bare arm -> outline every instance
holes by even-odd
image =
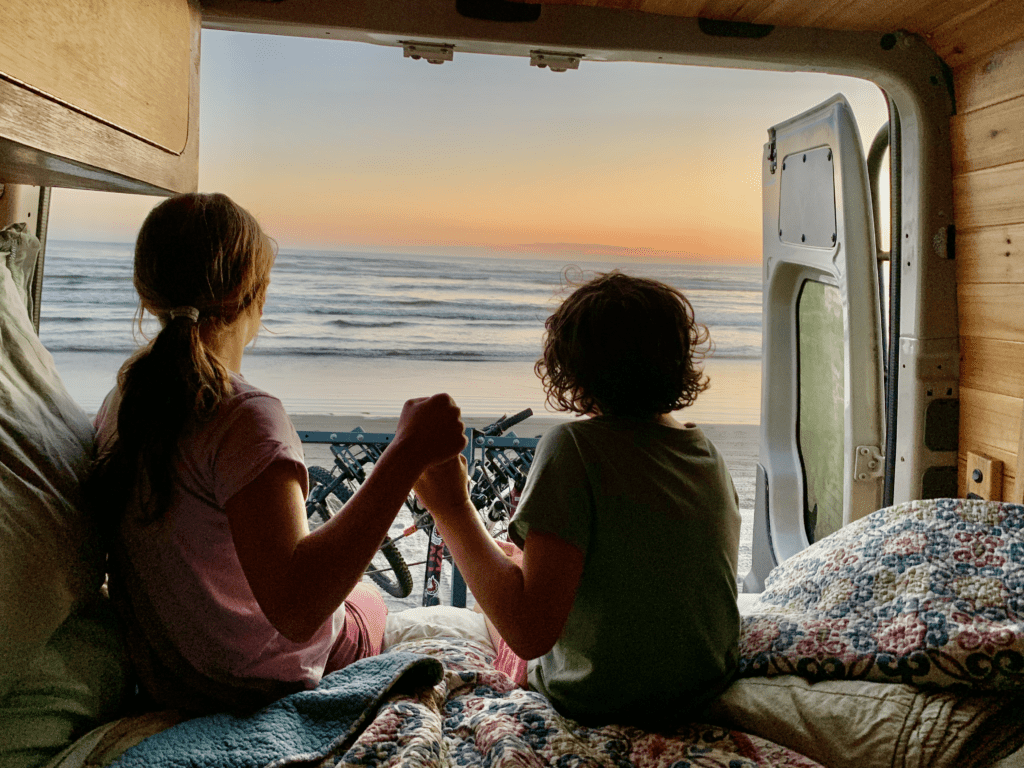
[[[395,437],[364,482],[339,513],[311,534],[308,529],[302,487],[295,466],[287,462],[274,462],[225,504],[238,559],[259,605],[270,622],[288,639],[298,642],[307,641],[344,600],[361,577],[420,473],[428,466],[456,455],[466,444],[458,408],[446,394],[406,402]]]
[[[464,462],[461,456],[429,469],[414,486],[418,496],[431,512],[442,536],[476,600],[502,637],[516,654],[527,659],[538,657],[549,651],[561,634],[572,606],[582,573],[584,557],[580,550],[556,536],[542,531],[530,531],[525,542],[522,568],[511,559],[488,534],[468,497]]]

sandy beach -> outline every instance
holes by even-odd
[[[722,454],[731,472],[738,494],[742,520],[739,571],[740,579],[749,571],[755,484],[755,472],[758,448],[758,426],[751,424],[722,424],[713,423],[699,425]],[[307,414],[291,414],[292,421],[300,435],[307,431],[350,431],[358,427],[366,432],[389,433],[395,430],[398,418]],[[421,599],[423,566],[412,564],[422,560],[426,552],[426,536],[418,531],[401,542],[401,548],[414,576],[414,591],[409,597],[400,599],[385,596],[391,610],[395,611],[418,606]],[[564,419],[547,414],[531,417],[513,429],[516,434],[523,437],[539,436]],[[330,468],[334,462],[328,444],[305,443],[306,465]],[[412,519],[403,511],[396,520],[391,534],[394,539]],[[450,567],[445,567],[442,585],[442,600],[447,604],[450,594]],[[468,426],[479,428],[493,421],[468,417],[463,419]]]

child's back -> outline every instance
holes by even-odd
[[[698,427],[676,428],[658,422],[600,416],[555,427],[542,441],[511,531],[521,545],[531,528],[547,531],[578,547],[585,555],[585,567],[562,633],[552,650],[530,665],[529,683],[575,719],[650,723],[670,712],[676,717],[699,708],[723,690],[736,666],[739,618],[736,606],[736,566],[740,522],[732,479],[716,449]]]
[[[521,560],[506,555],[486,534],[465,492],[465,469],[452,462],[425,473],[416,485],[477,600],[499,634],[499,666],[521,680],[522,659],[531,659],[528,680],[565,714],[583,721],[670,725],[694,715],[729,684],[737,663],[739,620],[736,604],[739,525],[736,493],[724,462],[698,427],[681,424],[668,414],[689,406],[708,385],[699,363],[708,345],[707,330],[695,321],[690,303],[678,290],[659,282],[612,272],[579,286],[547,321],[543,354],[536,367],[552,406],[590,418],[561,425],[542,437],[510,533],[523,550]]]

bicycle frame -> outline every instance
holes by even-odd
[[[473,484],[471,497],[478,510],[487,515],[490,529],[502,519],[511,519],[539,439],[520,437],[511,432],[501,435],[489,434],[489,430],[502,429],[503,421],[484,429],[466,428],[467,445],[463,452],[470,477],[478,477]],[[377,458],[394,438],[394,433],[368,433],[357,428],[351,431],[302,431],[298,433],[302,443],[331,444],[337,467],[345,470],[347,477],[361,481],[365,478],[362,462],[351,453],[348,447],[360,447],[369,457]],[[422,601],[423,606],[439,604],[441,576],[446,548],[431,519],[423,529],[428,537],[428,544]],[[466,605],[466,584],[456,566],[453,573],[451,605],[461,607]],[[320,486],[320,492],[324,497],[342,486],[346,475],[339,475],[331,484]],[[525,411],[508,421],[527,415]],[[507,493],[499,487],[502,483],[507,487]],[[514,457],[507,455],[510,450]]]

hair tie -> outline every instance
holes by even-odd
[[[174,320],[178,317],[189,317],[193,323],[198,322],[200,314],[199,310],[197,308],[189,306],[182,306],[180,307],[173,308],[168,312],[170,320]]]

